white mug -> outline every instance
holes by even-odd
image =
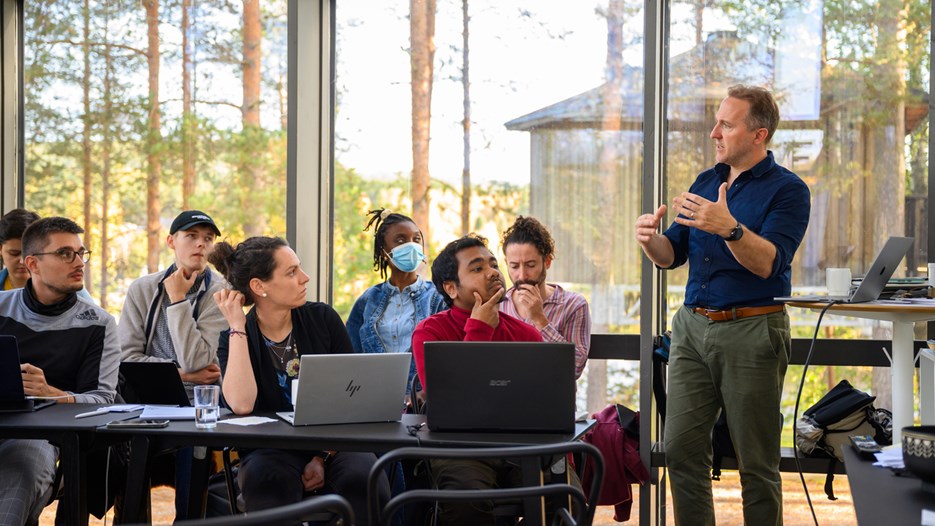
[[[834,297],[846,297],[850,294],[851,280],[851,272],[849,268],[826,268],[826,284],[828,291],[828,295]]]

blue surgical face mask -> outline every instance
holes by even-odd
[[[413,272],[425,258],[421,244],[414,242],[410,242],[398,246],[392,250],[390,254],[387,254],[396,268],[404,272]]]

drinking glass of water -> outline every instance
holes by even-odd
[[[198,385],[194,387],[195,409],[195,420],[197,428],[210,429],[216,427],[219,411],[219,402],[220,388],[216,385]]]

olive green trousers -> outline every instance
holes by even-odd
[[[715,524],[711,477],[712,453],[711,432],[720,412],[724,410],[737,457],[741,479],[744,521],[748,526],[782,525],[782,495],[779,469],[781,426],[780,405],[784,377],[788,364],[791,344],[788,314],[780,312],[725,322],[715,322],[683,306],[673,318],[668,377],[667,412],[664,431],[665,449],[676,522],[679,526]]]

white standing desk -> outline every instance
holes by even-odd
[[[869,302],[867,303],[843,304],[833,305],[827,312],[839,315],[892,322],[893,327],[892,331],[891,368],[892,382],[893,444],[901,444],[901,428],[914,425],[913,401],[914,369],[914,338],[913,331],[914,323],[935,320],[935,306],[911,304],[900,304]],[[932,373],[935,368],[935,361],[929,360],[923,357],[921,362],[922,372],[920,386],[920,410],[923,424],[935,424],[935,380]],[[820,302],[787,302],[789,306],[821,311],[828,304]]]

